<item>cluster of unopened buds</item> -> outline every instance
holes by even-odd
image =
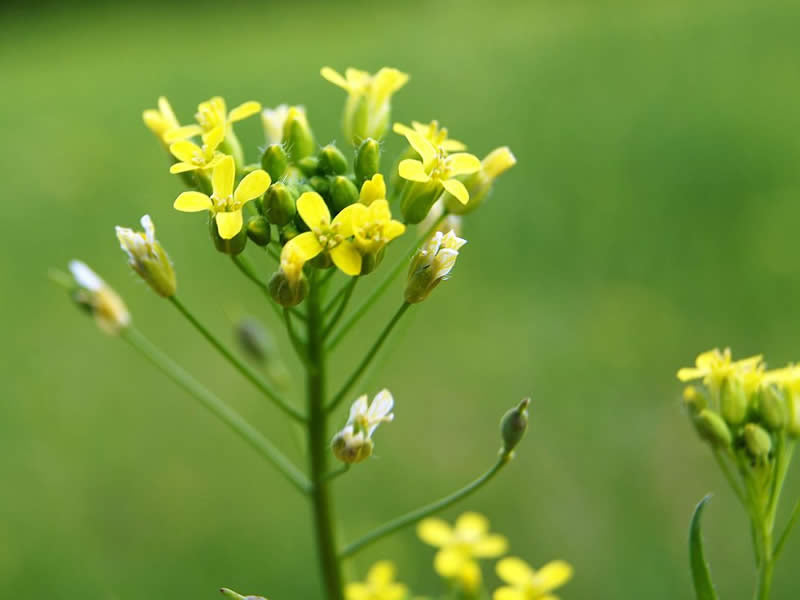
[[[79,305],[87,309],[106,332],[120,335],[259,452],[312,503],[324,592],[331,600],[404,599],[408,590],[394,581],[394,567],[384,560],[375,564],[364,583],[344,583],[340,562],[378,538],[415,523],[423,540],[441,548],[435,560],[436,571],[470,598],[481,594],[481,576],[475,559],[499,556],[506,552],[506,539],[488,534],[486,520],[473,512],[461,516],[454,528],[429,517],[478,489],[510,461],[528,425],[528,399],[511,408],[501,421],[501,449],[493,466],[477,480],[444,499],[400,517],[339,549],[327,490],[335,479],[373,454],[375,428],[394,419],[394,399],[388,390],[381,390],[371,401],[366,393],[354,400],[344,427],[330,436],[327,426],[332,413],[348,398],[406,310],[427,299],[440,283],[450,277],[465,240],[461,238],[462,218],[484,204],[498,177],[517,162],[508,147],[496,148],[481,161],[437,122],[391,125],[391,97],[408,82],[408,75],[387,67],[374,74],[348,68],[343,75],[324,67],[322,77],[347,91],[343,120],[345,149],[333,143],[319,145],[303,106],[282,105],[270,110],[253,100],[230,109],[220,96],[200,103],[192,124],[181,124],[165,97],[158,100],[158,108],[144,111],[144,121],[165,148],[172,163],[168,171],[180,177],[186,188],[171,202],[177,211],[207,213],[207,228],[215,249],[229,257],[238,270],[262,291],[284,327],[306,377],[306,404],[303,410],[285,397],[288,377],[266,331],[250,317],[235,328],[243,352],[253,360],[266,361],[281,368],[258,372],[207,328],[178,296],[175,270],[147,214],[141,220],[143,232],[118,226],[115,233],[131,267],[156,293],[168,299],[205,340],[268,399],[307,431],[309,468],[305,473],[231,407],[149,342],[133,325],[122,299],[82,262],[70,263],[71,277],[59,276]],[[407,272],[403,301],[353,371],[334,394],[327,393],[329,355],[403,270]],[[571,568],[559,560],[536,571],[514,557],[498,562],[498,575],[509,584],[494,591],[495,600],[543,599],[571,577]],[[413,225],[418,235],[401,252],[401,258],[367,298],[345,319],[357,283],[380,268],[390,246],[398,245]],[[235,125],[260,114],[266,139],[253,163],[236,135]],[[382,172],[382,139],[391,130],[404,137],[408,148]],[[343,463],[338,469],[328,469],[329,454]],[[263,263],[273,265],[268,277],[262,273]],[[226,588],[229,597],[244,598]]]

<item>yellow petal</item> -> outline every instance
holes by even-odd
[[[527,600],[525,593],[520,589],[509,587],[501,587],[496,589],[491,600]]]
[[[158,108],[164,119],[168,121],[173,124],[177,125],[177,119],[173,110],[167,98],[163,96],[158,98]]]
[[[341,211],[337,215],[332,222],[337,225],[337,233],[346,238],[353,234],[353,228],[355,223],[363,222],[363,216],[368,210],[361,204],[354,204],[346,207]]]
[[[243,103],[232,110],[228,116],[228,121],[233,122],[239,121],[259,112],[261,109],[261,103],[254,101],[249,101]]]
[[[202,153],[201,148],[192,142],[186,141],[179,141],[170,145],[169,149],[172,154],[181,161],[186,162],[191,162],[197,153]]]
[[[450,525],[442,519],[434,518],[427,518],[420,522],[417,527],[417,534],[422,541],[433,546],[445,546],[451,542],[453,535],[453,531]]]
[[[557,560],[546,564],[535,573],[535,581],[536,589],[541,593],[546,593],[563,585],[572,578],[573,570],[571,566],[564,561]]]
[[[469,200],[469,193],[463,183],[456,179],[449,179],[442,182],[442,184],[447,191],[459,200],[460,203],[466,205]]]
[[[386,185],[382,174],[376,173],[371,179],[364,182],[361,189],[359,199],[362,204],[369,205],[376,200],[386,198]]]
[[[345,590],[345,594],[346,600],[370,600],[372,597],[369,587],[363,583],[357,582],[347,583]]]
[[[489,522],[487,518],[480,514],[475,512],[466,512],[459,516],[455,523],[455,528],[459,533],[463,533],[472,536],[480,536],[485,534],[489,529]]]
[[[383,67],[375,74],[372,85],[373,101],[378,105],[386,101],[389,97],[406,84],[409,78],[408,74],[402,72],[394,68]]]
[[[412,132],[415,130],[405,125],[400,123],[394,123],[393,127],[393,131],[401,135],[406,136],[408,132]]]
[[[180,162],[173,164],[170,168],[170,174],[177,174],[194,170],[198,170],[199,166],[192,163],[186,162]]]
[[[241,230],[243,225],[243,219],[242,210],[238,209],[230,212],[219,212],[215,215],[217,227],[220,236],[224,239],[230,239],[237,235]]]
[[[462,151],[466,149],[466,145],[460,141],[449,139],[440,142],[440,148],[447,152],[455,152]]]
[[[496,534],[491,534],[483,537],[473,544],[471,548],[473,555],[480,558],[492,558],[497,557],[505,553],[508,548],[508,542],[504,536]]]
[[[309,228],[313,230],[319,228],[323,224],[329,224],[331,219],[329,209],[320,195],[315,192],[304,192],[298,199],[296,203],[298,213]]]
[[[496,570],[499,577],[504,581],[512,585],[521,586],[530,581],[534,576],[534,571],[526,562],[519,558],[515,557],[508,557],[499,561],[496,566]]]
[[[444,577],[452,577],[456,576],[467,562],[469,562],[469,557],[463,552],[452,547],[448,547],[438,551],[434,559],[434,568],[438,574]]]
[[[677,376],[680,381],[685,382],[695,379],[701,378],[706,375],[706,371],[694,368],[682,368],[677,372]]]
[[[225,100],[220,95],[215,97],[211,98],[208,102],[214,111],[218,113],[218,115],[224,118],[227,113]]]
[[[384,239],[388,242],[402,235],[406,231],[406,226],[398,221],[391,220],[383,229],[383,235]]]
[[[304,263],[318,255],[323,249],[316,236],[311,232],[304,232],[294,237],[285,244],[281,256],[291,256]]]
[[[362,257],[353,242],[349,241],[344,241],[330,250],[329,253],[333,262],[341,271],[350,276],[356,276],[361,273]]]
[[[344,89],[349,91],[349,87],[348,83],[343,76],[333,69],[329,67],[323,67],[320,72],[323,78],[336,85]]]
[[[403,178],[411,181],[424,182],[430,181],[431,177],[426,173],[422,162],[414,159],[405,159],[400,162],[398,170],[400,176]]]
[[[260,169],[258,169],[245,176],[236,188],[234,195],[234,202],[238,204],[243,204],[264,194],[272,181],[268,173]]]
[[[481,161],[475,156],[468,153],[456,153],[447,157],[446,162],[449,173],[453,175],[470,174],[478,171],[481,167]]]
[[[384,586],[392,581],[395,575],[395,568],[393,563],[387,560],[383,560],[375,563],[370,569],[367,575],[367,581],[376,586]]]
[[[507,146],[497,148],[489,153],[482,161],[482,166],[483,172],[491,178],[495,178],[516,164],[516,158]]]
[[[193,124],[169,130],[164,135],[164,140],[168,143],[181,140],[201,134],[203,130],[199,125]]]
[[[221,126],[213,129],[203,135],[202,138],[208,154],[212,154],[217,148],[223,140],[225,136],[225,128]]]
[[[212,205],[211,199],[207,195],[194,191],[188,191],[180,194],[176,199],[174,203],[174,208],[183,212],[196,212],[211,209]]]
[[[406,133],[406,137],[409,143],[412,147],[420,156],[424,164],[427,164],[433,161],[437,155],[437,150],[424,136],[415,131],[410,131]]]
[[[384,199],[379,199],[372,203],[369,208],[369,217],[372,222],[377,224],[386,223],[391,219],[391,213],[389,207],[388,201]]]
[[[215,195],[221,199],[226,199],[232,196],[235,177],[235,163],[233,157],[229,156],[225,156],[214,168],[212,172],[212,185]]]

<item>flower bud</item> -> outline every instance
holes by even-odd
[[[800,437],[800,395],[796,391],[789,389],[785,395],[786,400],[787,434],[794,438]]]
[[[722,416],[729,425],[739,425],[746,419],[748,408],[748,399],[743,385],[740,379],[736,377],[728,377],[723,381],[720,393],[720,411]]]
[[[743,434],[746,448],[754,461],[763,464],[768,459],[772,446],[771,438],[768,432],[759,425],[753,423],[749,423],[744,427]]]
[[[277,144],[282,142],[285,122],[289,112],[289,106],[286,104],[282,104],[273,109],[265,108],[261,113],[266,139],[268,144]]]
[[[702,409],[693,419],[696,428],[701,438],[707,441],[716,447],[730,447],[732,440],[732,436],[730,430],[724,420],[716,413],[709,409]]]
[[[149,215],[144,215],[140,221],[145,232],[136,232],[128,228],[116,227],[116,234],[121,247],[128,257],[129,264],[154,291],[164,297],[172,297],[176,291],[176,278],[173,266],[167,254],[155,237],[155,230],[154,225]]]
[[[359,192],[354,183],[347,177],[339,175],[334,178],[330,186],[331,208],[337,213],[347,207],[359,201]]]
[[[314,175],[309,178],[308,182],[314,191],[323,196],[327,196],[329,193],[331,185],[330,178],[326,176]]]
[[[249,217],[247,225],[247,234],[251,241],[262,247],[267,246],[271,240],[271,230],[270,225],[266,218],[261,215]]]
[[[291,160],[296,163],[301,159],[312,154],[315,148],[314,138],[304,111],[303,107],[290,107],[287,113],[284,124],[283,139]]]
[[[768,430],[773,431],[777,431],[782,429],[786,426],[787,418],[786,409],[787,405],[785,400],[780,391],[771,385],[765,385],[759,392],[758,412],[761,421]]]
[[[209,220],[209,232],[216,249],[220,252],[234,256],[240,254],[245,248],[248,237],[246,229],[242,228],[233,238],[227,239],[222,238],[219,234],[218,227],[212,214]]]
[[[286,172],[288,165],[288,157],[282,145],[278,143],[268,146],[262,155],[261,160],[261,167],[270,175],[271,181],[279,181]]]
[[[458,237],[451,231],[446,234],[437,232],[429,238],[417,252],[411,262],[405,294],[405,300],[410,303],[417,303],[425,300],[434,288],[443,280],[447,278],[455,263],[461,247],[465,244],[466,240]]]
[[[684,403],[692,417],[696,416],[702,410],[708,407],[708,401],[706,395],[696,387],[690,385],[685,388],[682,395]]]
[[[273,299],[279,304],[285,307],[294,306],[302,302],[308,293],[309,283],[303,271],[303,261],[285,248],[281,253],[279,270],[275,272],[268,283],[268,289]]]
[[[401,199],[401,211],[407,223],[415,224],[419,223],[425,219],[432,207],[441,194],[442,190],[441,186],[433,181],[425,183],[421,182],[405,181]]]
[[[281,182],[275,182],[267,190],[262,201],[263,213],[266,218],[269,222],[279,226],[283,226],[290,222],[294,217],[296,213],[296,201],[297,197],[292,188]]]
[[[116,335],[130,324],[131,318],[126,306],[117,293],[112,289],[93,271],[84,263],[74,259],[69,265],[75,287],[72,291],[71,296],[76,303],[94,317],[97,324],[105,333]]]
[[[374,444],[370,438],[365,436],[360,433],[354,434],[351,428],[347,428],[337,433],[332,440],[331,445],[332,452],[337,459],[345,463],[354,464],[364,461],[372,455]]]
[[[513,450],[523,437],[527,429],[529,417],[527,409],[530,403],[530,398],[525,398],[515,407],[506,412],[501,421],[501,433],[504,445],[503,449],[504,453],[509,453]]]
[[[281,228],[279,232],[279,240],[281,245],[285,246],[287,242],[295,237],[299,234],[299,229],[294,219]]]
[[[472,212],[481,205],[490,192],[496,178],[516,164],[516,159],[508,147],[500,147],[489,153],[482,161],[480,171],[467,176],[463,182],[469,193],[469,199],[467,204],[463,204],[446,191],[443,196],[446,207],[450,212],[461,215]]]
[[[319,168],[319,157],[312,155],[310,155],[305,157],[297,162],[297,166],[301,173],[307,177],[310,177],[316,174]]]
[[[366,181],[370,179],[379,172],[380,156],[380,144],[374,139],[370,138],[366,138],[357,149],[354,167],[356,182],[359,187]]]
[[[333,144],[329,144],[321,149],[319,153],[319,160],[318,169],[322,174],[331,175],[340,175],[346,173],[348,169],[348,163],[346,158],[342,152]]]
[[[266,600],[264,597],[251,595],[243,596],[234,591],[227,588],[222,588],[220,591],[223,595],[232,600]]]

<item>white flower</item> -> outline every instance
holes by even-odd
[[[170,259],[155,237],[155,227],[149,215],[144,215],[140,221],[145,232],[137,232],[129,228],[117,226],[115,230],[122,249],[128,256],[130,266],[159,294],[165,297],[170,297],[174,295],[176,290],[176,276]]]
[[[273,109],[265,108],[261,114],[267,142],[269,144],[278,144],[282,142],[284,130],[284,126],[290,111],[290,107],[286,104],[281,104]],[[294,107],[304,115],[305,111],[303,106]]]
[[[69,263],[69,268],[78,287],[73,298],[80,304],[88,308],[94,317],[99,327],[108,334],[116,334],[130,324],[130,314],[121,298],[91,269],[84,262],[74,260]]]
[[[442,280],[446,279],[454,266],[461,247],[466,244],[466,240],[458,237],[452,229],[444,235],[441,231],[436,231],[422,247],[416,253],[410,266],[405,296],[406,302],[415,303],[425,300],[430,293]]]
[[[332,449],[336,457],[340,460],[347,463],[358,463],[372,455],[373,443],[371,438],[378,425],[384,422],[390,422],[395,418],[392,412],[393,404],[393,398],[390,392],[385,389],[378,393],[369,405],[367,395],[360,396],[351,406],[349,418],[344,428],[333,437],[332,444]]]

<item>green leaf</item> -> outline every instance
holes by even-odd
[[[712,582],[709,567],[704,556],[703,544],[701,530],[701,515],[706,504],[711,498],[710,494],[702,499],[696,507],[691,520],[689,534],[689,550],[691,571],[697,600],[719,600]]]

